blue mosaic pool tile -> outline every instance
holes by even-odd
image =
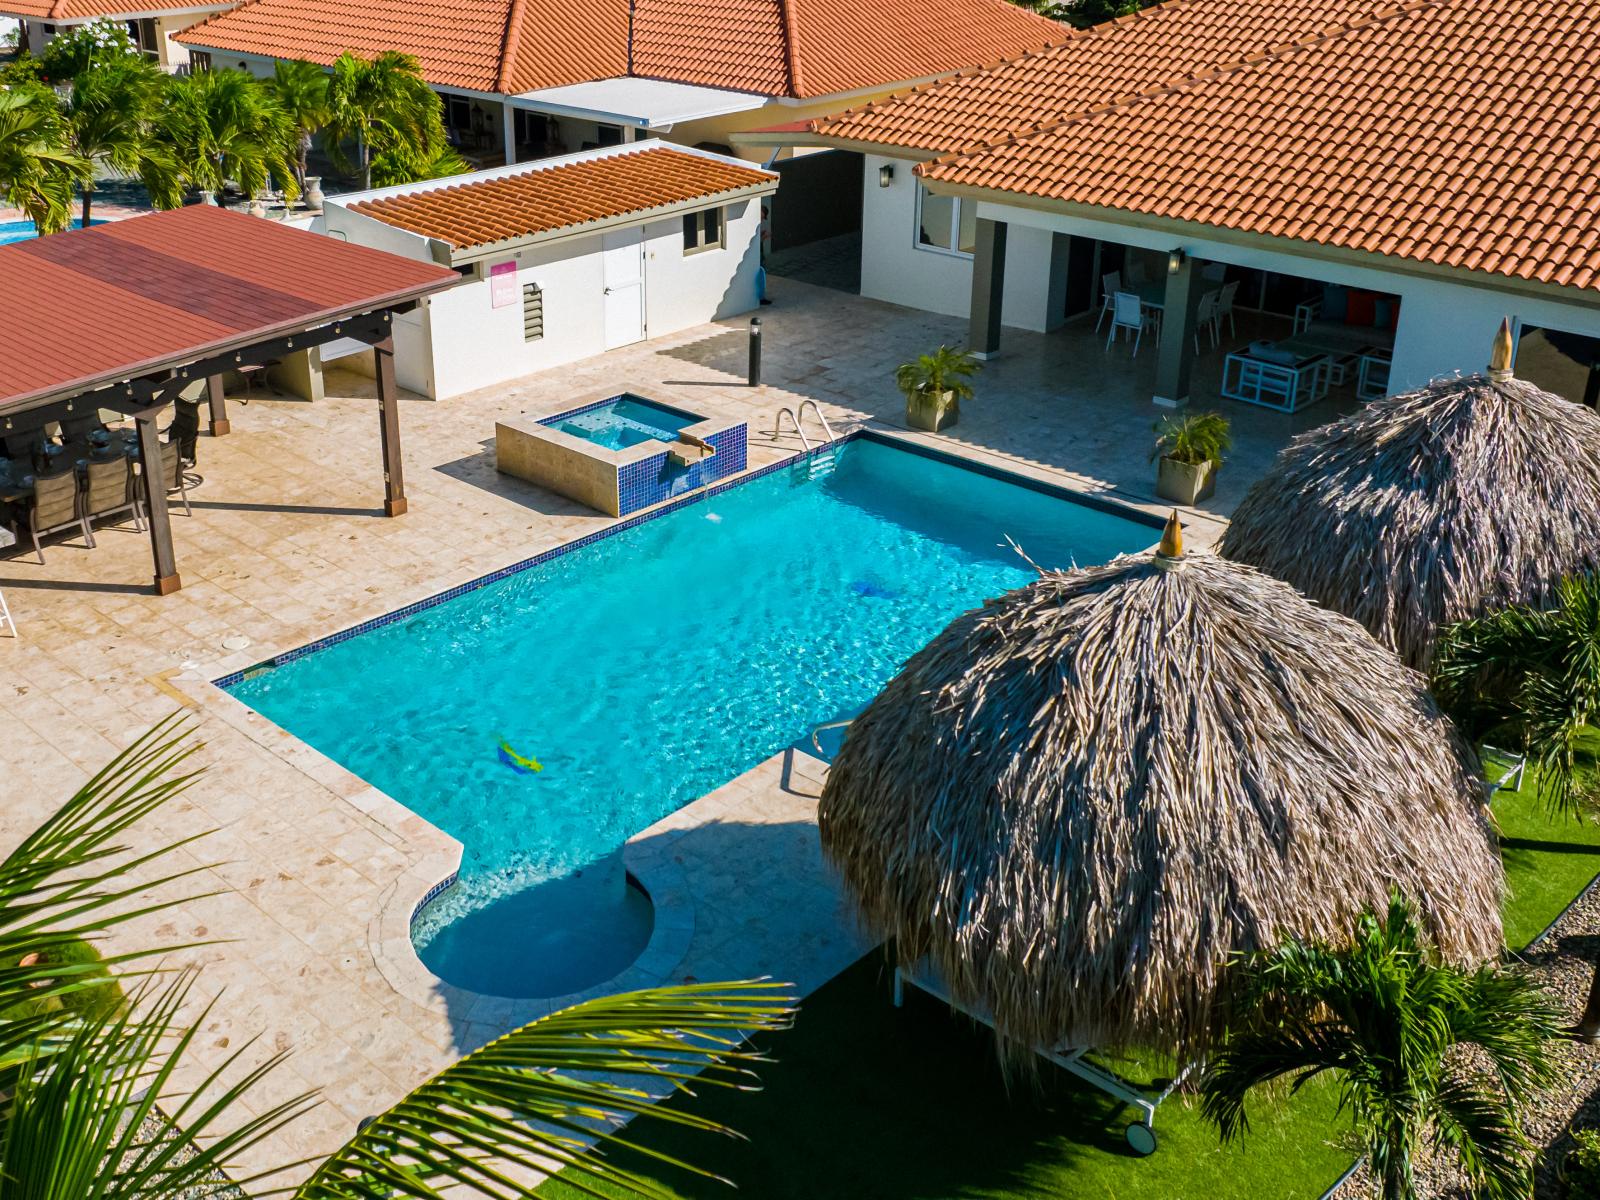
[[[967,469],[1156,528],[1163,526],[1161,518],[1113,500],[1090,495],[942,451],[913,441],[866,430],[855,430],[793,456],[782,458],[740,476],[747,463],[748,427],[740,424],[706,440],[717,446],[718,454],[699,467],[726,458],[713,480],[651,510],[626,516],[601,529],[417,602],[213,680],[214,685],[226,691],[244,680],[362,634],[396,622],[483,587],[692,504],[709,499],[730,488],[794,466],[808,458],[838,450],[844,444],[858,439],[888,444],[919,455]],[[453,877],[439,885],[439,891],[454,881]],[[719,445],[718,438],[730,439]]]
[[[713,456],[687,467],[680,467],[672,462],[670,450],[625,465],[618,472],[619,512],[626,515],[700,489],[713,482],[744,470],[747,464],[748,425],[740,424],[710,435],[705,440],[717,451]]]
[[[458,872],[452,871],[448,876],[432,886],[413,908],[410,920],[415,923],[416,918],[429,903],[451,887],[458,881]]]

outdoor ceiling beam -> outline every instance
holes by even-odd
[[[14,413],[0,413],[0,433],[24,432],[59,419],[61,411],[73,412],[75,406],[112,409],[130,415],[153,404],[170,403],[176,393],[157,401],[155,396],[176,379],[184,381],[177,391],[192,381],[244,367],[265,366],[289,353],[347,338],[373,345],[389,337],[394,315],[412,311],[418,302],[408,301],[382,309],[178,364],[170,369],[73,394],[62,395]]]

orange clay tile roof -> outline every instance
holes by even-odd
[[[774,173],[720,159],[661,146],[635,151],[609,154],[450,186],[427,188],[351,203],[350,211],[465,249],[701,200],[708,201],[757,188],[776,188],[778,177]]]
[[[202,48],[329,64],[346,49],[368,56],[387,48],[416,54],[428,81],[437,85],[508,94],[629,75],[771,95],[808,98],[924,79],[1039,48],[1062,35],[1062,26],[1002,0],[692,0],[634,0],[631,27],[629,0],[250,0],[177,36],[180,42]]]
[[[832,137],[946,152],[915,170],[929,181],[1248,233],[1583,289],[1600,288],[1600,77],[1600,7],[1587,0],[1416,0],[1382,5],[1354,0],[1173,0],[1054,49],[814,125]]]
[[[210,10],[229,7],[233,0],[0,0],[0,15],[39,20],[72,22],[100,17],[132,17],[143,13],[191,10],[198,14]]]

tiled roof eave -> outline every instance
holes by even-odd
[[[777,189],[779,180],[775,177],[769,181],[704,195],[548,229],[532,231],[497,240],[456,245],[447,239],[437,238],[387,219],[376,212],[357,210],[363,215],[450,247],[452,264],[460,264],[536,245],[543,245],[668,218],[675,215],[725,205],[738,200],[773,194]]]
[[[1518,270],[1506,265],[1493,268],[1457,266],[1418,254],[1404,253],[1387,254],[1348,247],[1322,240],[1289,237],[1222,225],[1212,225],[1155,215],[1136,210],[1097,206],[1004,189],[950,182],[924,176],[921,181],[933,192],[993,203],[1001,206],[1171,234],[1176,241],[1206,240],[1243,246],[1311,260],[1471,286],[1538,299],[1564,301],[1600,310],[1600,272],[1581,286],[1542,281],[1529,269]]]

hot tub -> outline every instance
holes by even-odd
[[[743,470],[747,462],[747,424],[710,418],[642,390],[619,393],[604,393],[560,414],[536,419],[525,416],[496,424],[496,469],[555,491],[612,516],[624,516]]]

